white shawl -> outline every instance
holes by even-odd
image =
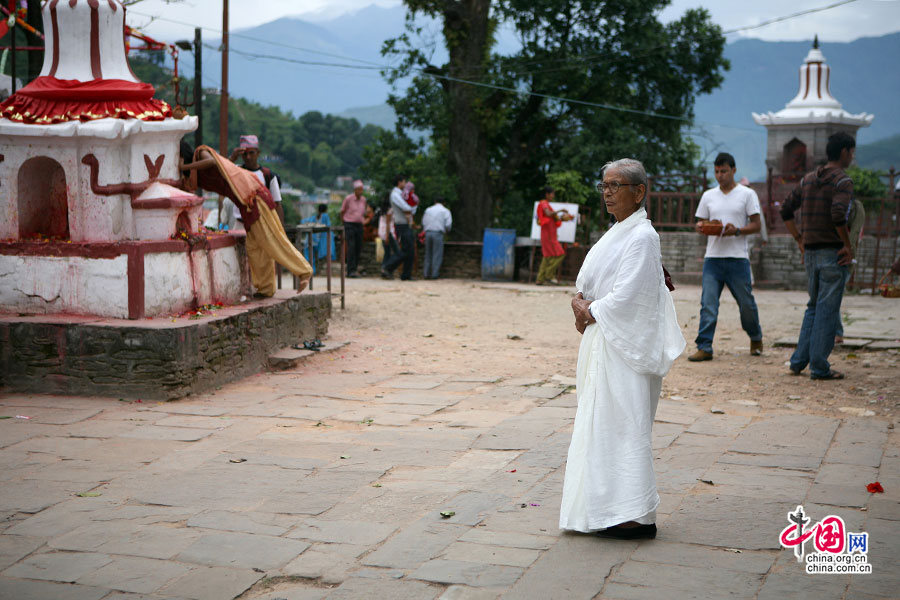
[[[671,294],[665,285],[661,261],[659,237],[648,218],[645,210],[641,208],[623,221],[615,224],[590,250],[578,274],[576,286],[586,300],[592,301],[591,311],[604,338],[636,373],[665,376],[674,361],[684,350],[686,343],[679,327]]]

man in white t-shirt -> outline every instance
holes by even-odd
[[[736,165],[733,156],[727,153],[720,153],[715,160],[715,178],[720,185],[703,193],[695,215],[698,220],[696,230],[702,234],[701,224],[705,221],[717,221],[723,224],[722,233],[708,236],[702,279],[702,290],[699,332],[695,341],[698,350],[687,359],[695,362],[713,359],[712,345],[718,316],[719,302],[723,287],[727,286],[739,306],[741,325],[750,338],[750,354],[759,356],[763,350],[762,333],[759,321],[757,305],[753,296],[748,246],[746,236],[759,232],[761,228],[760,209],[758,197],[752,189],[735,182]]]
[[[275,203],[277,213],[283,227],[285,223],[285,219],[280,190],[280,182],[278,176],[267,167],[260,166],[258,161],[260,154],[258,137],[254,135],[243,135],[240,139],[239,147],[235,149],[231,156],[232,162],[236,162],[237,157],[242,157],[242,166],[253,173],[269,190]],[[243,230],[243,224],[240,215],[235,218]]]

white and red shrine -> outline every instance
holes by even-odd
[[[852,114],[843,109],[842,104],[833,97],[830,90],[831,67],[826,63],[816,38],[799,71],[799,92],[781,111],[762,114],[752,113],[755,122],[766,127],[768,131],[768,138],[766,163],[774,172],[784,174],[802,174],[827,161],[826,148],[828,138],[835,133],[843,131],[855,137],[859,128],[870,126],[875,116],[866,113]]]
[[[125,7],[117,0],[49,0],[42,8],[46,42],[43,68],[39,77],[0,105],[0,312],[33,313],[75,313],[132,319],[184,311],[211,302],[235,303],[241,296],[241,264],[235,235],[197,236],[203,199],[178,188],[179,140],[198,125],[196,117],[173,119],[168,104],[153,98],[153,86],[138,81],[128,65],[125,43]]]

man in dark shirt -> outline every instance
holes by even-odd
[[[790,360],[790,372],[797,376],[809,364],[811,379],[843,379],[844,375],[831,369],[828,359],[834,345],[835,334],[839,320],[846,273],[853,259],[847,221],[852,199],[853,183],[844,170],[854,161],[855,141],[848,133],[840,132],[829,137],[826,149],[828,163],[805,176],[784,202],[781,213],[788,230],[798,243],[807,274],[809,299],[802,324],[797,347]],[[802,235],[794,220],[794,212],[801,209]]]

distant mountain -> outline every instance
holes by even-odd
[[[894,168],[900,171],[900,134],[899,134],[872,143],[858,146],[856,154],[856,161],[862,167],[884,171]],[[900,184],[900,179],[896,182]]]
[[[393,130],[397,120],[396,115],[392,107],[387,104],[380,104],[374,106],[350,108],[341,112],[338,116],[357,119],[362,124],[373,124],[389,130]]]
[[[284,18],[250,29],[237,31],[231,36],[230,93],[267,105],[276,105],[297,115],[311,110],[354,117],[363,122],[393,127],[390,108],[383,106],[390,90],[377,69],[390,61],[379,54],[384,41],[403,33],[405,13],[402,5],[389,8],[370,6],[355,13],[313,23],[297,18]],[[695,109],[697,139],[709,164],[720,149],[735,154],[739,173],[755,180],[765,176],[766,130],[752,121],[751,112],[778,111],[795,96],[798,88],[798,70],[809,49],[810,42],[768,42],[746,38],[727,45],[724,54],[733,64],[721,88],[708,95],[698,97]],[[900,91],[900,69],[890,68],[890,58],[900,56],[900,32],[875,38],[862,38],[850,43],[830,43],[822,39],[821,48],[832,70],[831,88],[834,95],[851,113],[866,112],[876,115],[872,126],[859,131],[859,141],[861,146],[900,133],[900,110],[896,109]],[[207,40],[204,56],[204,85],[215,88],[220,85],[219,40]],[[500,51],[514,52],[516,41],[507,28],[501,28]],[[192,62],[188,57],[180,67],[192,77]],[[425,22],[426,30],[440,33],[434,22]],[[435,49],[438,63],[444,50],[439,44]]]

